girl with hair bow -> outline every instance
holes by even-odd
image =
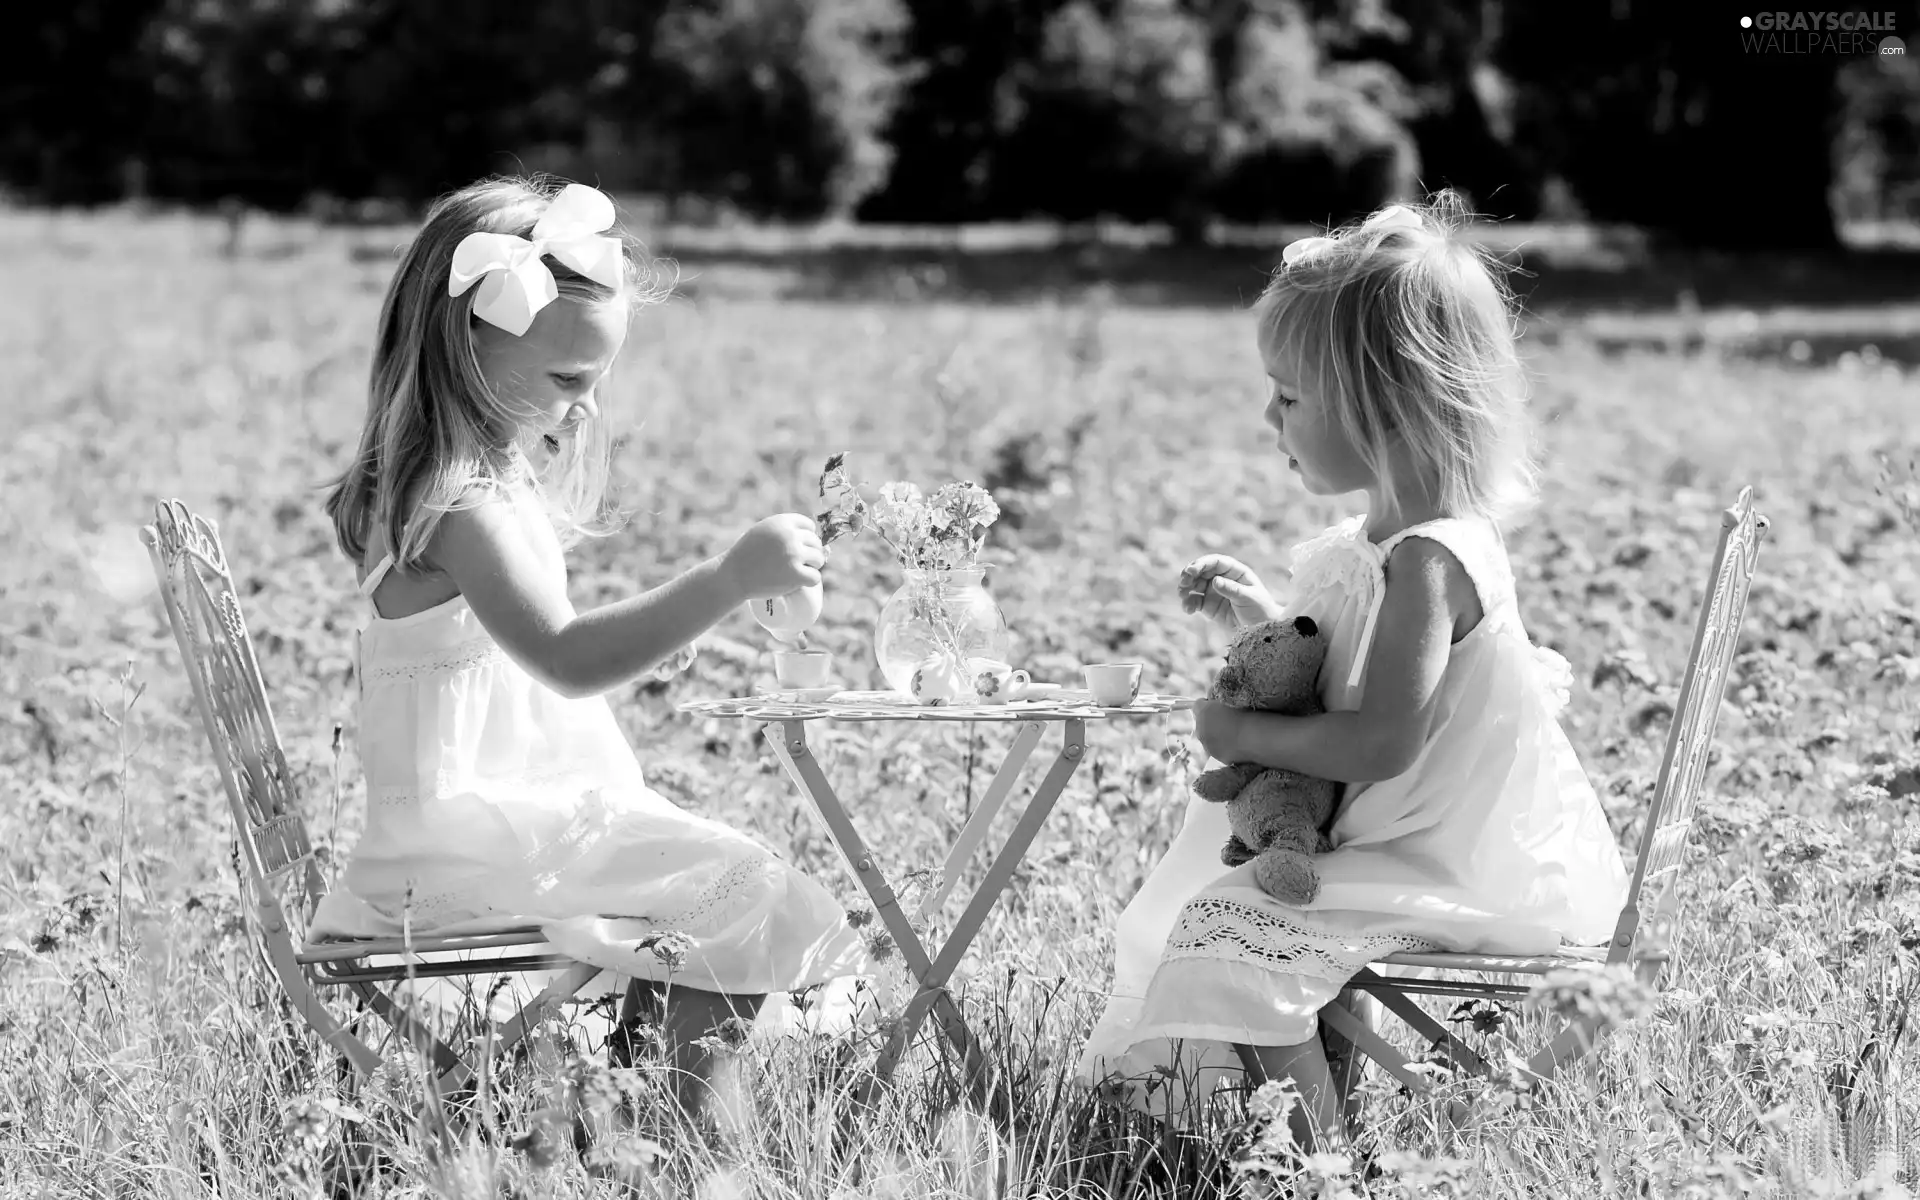
[[[741,604],[816,584],[826,556],[811,517],[788,512],[757,521],[722,552],[641,593],[579,613],[568,599],[565,548],[616,527],[603,502],[610,447],[606,384],[636,312],[665,296],[637,247],[615,232],[613,203],[589,186],[494,178],[451,193],[433,206],[390,282],[379,318],[368,409],[357,452],[325,502],[341,549],[355,565],[370,612],[359,638],[359,748],[367,781],[368,822],[337,887],[315,913],[313,934],[389,937],[403,930],[449,932],[538,923],[555,949],[630,985],[614,1053],[621,1057],[649,992],[664,999],[664,1024],[689,1110],[702,1107],[709,1052],[699,1043],[731,1018],[753,1019],[766,996],[857,973],[867,962],[863,943],[830,893],[745,834],[677,807],[650,787],[603,694],[648,673],[665,677],[691,664],[695,639]]]

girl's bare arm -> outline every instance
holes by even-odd
[[[427,550],[434,565],[451,577],[486,630],[515,662],[555,693],[574,698],[602,693],[650,670],[703,633],[747,597],[722,556],[714,556],[645,593],[577,614],[561,582],[552,576],[526,532],[516,511],[505,501],[492,500],[444,515]]]

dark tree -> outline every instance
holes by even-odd
[[[139,150],[152,91],[141,48],[151,22],[165,0],[13,0],[7,7],[5,36],[0,38],[0,179],[26,182],[54,203],[94,203],[118,198],[126,188],[125,168]]]
[[[988,213],[997,151],[1006,126],[1017,119],[1021,105],[1012,82],[1022,65],[1037,61],[1048,23],[1067,0],[907,0],[911,19],[905,56],[913,65],[885,134],[896,155],[884,186],[864,203],[859,214],[869,220],[953,223],[980,219]]]
[[[1566,0],[1552,5],[1508,4],[1498,57],[1501,68],[1518,86],[1515,140],[1549,172],[1567,180],[1590,217],[1662,229],[1693,243],[1735,249],[1832,247],[1838,243],[1830,201],[1837,112],[1836,72],[1844,59],[1825,53],[1769,56],[1743,50],[1737,14],[1717,4],[1668,4],[1645,0]]]

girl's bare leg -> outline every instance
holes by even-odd
[[[1341,1103],[1321,1039],[1317,1036],[1297,1045],[1276,1047],[1258,1046],[1251,1048],[1271,1081],[1292,1077],[1303,1101],[1289,1116],[1295,1142],[1305,1151],[1346,1150],[1350,1143]]]
[[[613,1045],[614,1058],[631,1063],[630,1030],[650,1016],[658,1017],[675,1070],[676,1096],[683,1110],[697,1117],[704,1114],[712,1094],[714,1058],[710,1050],[698,1044],[734,1017],[752,1023],[766,999],[766,995],[731,995],[698,990],[680,984],[672,987],[637,979],[630,982],[622,1007]]]

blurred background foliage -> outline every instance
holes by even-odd
[[[1213,222],[1335,221],[1425,188],[1454,185],[1491,216],[1634,223],[1704,246],[1816,248],[1835,244],[1837,223],[1920,220],[1920,62],[1829,54],[1764,57],[1742,51],[1737,9],[1687,0],[831,0],[12,0],[0,74],[0,185],[37,202],[80,205],[140,197],[289,209],[422,200],[492,170],[546,169],[667,200],[676,214],[728,212],[759,220],[839,218],[917,224],[1104,217],[1164,224],[1195,238]],[[1920,2],[1886,0],[1907,39],[1920,42]]]

